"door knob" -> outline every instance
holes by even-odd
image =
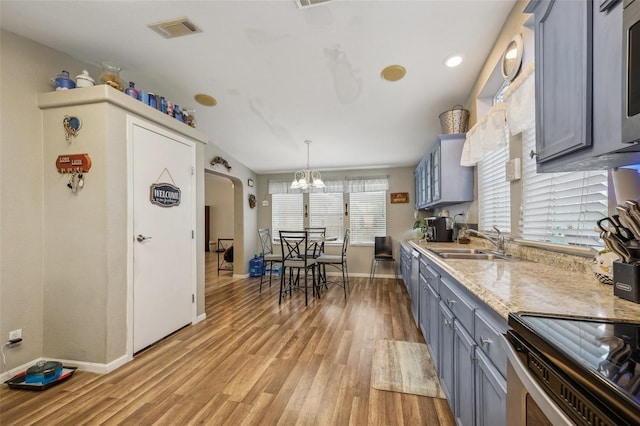
[[[136,238],[136,239],[138,242],[142,242],[146,240],[153,238],[151,237],[146,237],[141,234],[138,234]]]

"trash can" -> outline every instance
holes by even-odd
[[[249,273],[250,277],[257,277],[261,276],[263,272],[264,264],[263,257],[261,256],[257,256],[257,255],[252,259],[250,260],[249,265]]]

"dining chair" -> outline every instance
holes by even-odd
[[[326,227],[305,227],[304,229],[308,232],[308,236],[309,240],[307,251],[307,255],[316,258],[320,256],[324,251],[324,242],[323,240],[326,236]]]
[[[342,250],[340,255],[323,254],[316,259],[319,269],[323,269],[327,266],[331,266],[334,267],[342,272],[342,281],[340,284],[338,281],[330,282],[341,286],[344,290],[345,299],[346,298],[349,285],[348,277],[347,258],[347,250],[349,242],[350,232],[348,228],[345,232],[342,246]],[[326,279],[326,271],[323,272],[325,284],[329,283]]]
[[[398,279],[396,264],[395,260],[393,256],[393,251],[392,238],[389,236],[385,236],[383,237],[374,237],[374,256],[372,260],[370,275],[370,279],[375,278],[375,272],[378,262],[392,262],[395,276],[397,281]]]
[[[301,271],[304,276],[305,307],[308,305],[308,274],[310,270],[312,274],[312,287],[314,297],[319,297],[319,289],[316,280],[315,274],[317,263],[315,258],[307,256],[307,249],[309,240],[307,231],[279,231],[282,248],[282,263],[283,269],[281,277],[279,304],[281,303],[283,294],[288,292],[291,297],[293,289],[301,290],[300,279]],[[287,269],[289,271],[288,284],[285,284],[285,277]],[[294,277],[294,270],[297,276]]]
[[[282,263],[282,255],[279,253],[274,253],[270,228],[259,228],[258,232],[262,250],[263,264],[263,270],[260,276],[260,293],[262,286],[263,280],[267,267],[269,270],[269,287],[271,287],[273,268],[274,270],[274,264],[278,265]]]
[[[221,270],[229,270],[233,271],[233,249],[234,239],[224,238],[218,238],[217,243],[217,249],[216,249],[218,264],[218,276],[220,271]]]

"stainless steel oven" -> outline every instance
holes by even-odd
[[[510,329],[505,336],[508,355],[507,386],[507,423],[511,426],[538,425],[640,425],[640,323],[621,323],[583,318],[550,316],[527,314],[509,314]]]
[[[623,74],[622,78],[623,84],[622,96],[623,102],[622,127],[622,132],[623,142],[636,142],[640,141],[640,0],[624,0],[623,7]]]

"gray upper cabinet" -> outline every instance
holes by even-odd
[[[622,106],[622,0],[614,0],[606,3],[608,7],[600,9],[601,1],[568,1],[532,0],[525,9],[525,13],[534,13],[536,100],[536,146],[538,172],[550,172],[603,169],[640,162],[639,145],[623,144],[621,134]]]
[[[536,123],[538,161],[543,162],[591,145],[592,137],[590,122],[591,118],[592,86],[592,48],[593,32],[591,3],[587,1],[547,1],[530,3],[535,17],[536,75],[536,117],[539,118]]]
[[[439,135],[436,139],[433,146],[416,168],[415,174],[416,180],[416,206],[420,209],[424,209],[471,201],[473,201],[473,167],[460,166],[460,160],[465,139],[465,134],[449,134],[447,135]]]

